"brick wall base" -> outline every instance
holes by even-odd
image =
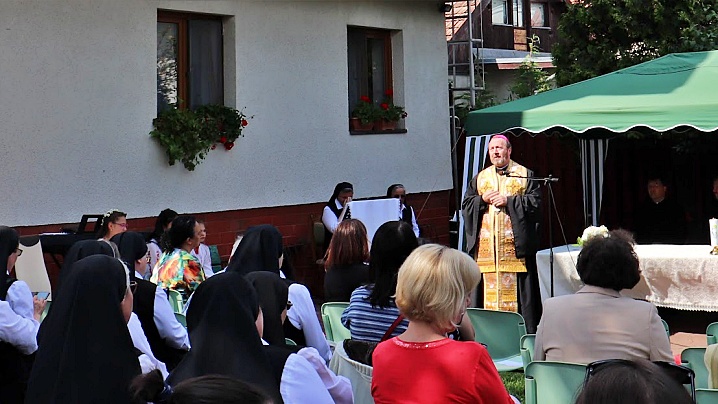
[[[295,278],[309,287],[313,294],[319,296],[323,296],[323,268],[315,264],[316,253],[311,244],[312,221],[321,221],[321,215],[324,203],[310,204],[202,213],[193,213],[197,218],[205,221],[207,232],[206,245],[217,245],[224,264],[228,260],[232,246],[237,236],[253,225],[271,224],[277,227],[283,236],[284,245],[288,247],[292,255],[291,260],[295,268]],[[418,217],[417,221],[422,228],[423,236],[434,242],[449,245],[449,220],[453,214],[450,210],[450,190],[429,193],[411,194],[407,196],[407,203],[413,206]],[[74,222],[34,226],[16,227],[21,236],[60,231],[61,228],[76,225]],[[135,231],[151,231],[154,226],[155,218],[133,218],[129,211],[128,229]],[[48,255],[45,261],[53,286],[60,270]]]

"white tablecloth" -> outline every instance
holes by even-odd
[[[718,256],[709,255],[711,247],[706,245],[636,245],[635,250],[639,258],[642,275],[638,284],[633,289],[621,291],[622,295],[649,301],[657,306],[687,310],[718,312]],[[579,246],[560,246],[554,248],[554,295],[558,296],[575,293],[582,285],[575,267],[580,250]],[[550,296],[550,280],[549,249],[537,252],[537,263],[542,302]]]

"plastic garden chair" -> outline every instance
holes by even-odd
[[[665,320],[661,319],[662,323],[667,334],[670,339],[670,331],[668,323]]]
[[[182,313],[183,309],[183,301],[181,293],[177,290],[169,289],[168,292],[168,297],[170,304],[173,309],[174,313]]]
[[[185,315],[184,315],[180,313],[174,313],[177,320],[186,330],[187,326],[186,319]]]
[[[338,376],[346,377],[350,381],[353,394],[354,403],[359,404],[373,404],[374,402],[371,393],[371,384],[373,372],[372,367],[350,359],[344,349],[342,341],[338,341],[334,353],[328,367]]]
[[[714,323],[709,324],[706,330],[707,340],[707,345],[710,345],[718,343],[718,322],[714,322]]]
[[[351,337],[350,331],[341,323],[341,316],[346,307],[350,304],[346,302],[332,302],[330,303],[324,303],[321,307],[322,320],[327,340],[339,343],[345,339],[350,339]]]
[[[696,388],[696,404],[713,404],[718,403],[718,389],[710,389]]]
[[[222,270],[222,263],[220,254],[219,254],[217,245],[211,245],[209,246],[208,247],[210,252],[212,269],[213,273],[216,273]]]
[[[705,365],[704,359],[706,348],[704,347],[693,347],[684,349],[681,354],[681,365],[686,366],[695,372],[695,384],[696,388],[708,389],[708,371]]]
[[[523,365],[524,371],[525,371],[528,364],[533,361],[536,334],[526,334],[520,338],[520,347],[521,357]]]
[[[535,361],[528,364],[525,371],[525,404],[543,404],[547,403],[554,404],[573,404],[584,382],[587,365],[563,362]]]
[[[475,341],[485,344],[490,355],[496,367],[499,372],[521,369],[523,365],[520,348],[521,337],[527,334],[523,317],[519,313],[472,308],[468,308],[467,313],[475,331]]]

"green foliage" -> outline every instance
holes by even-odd
[[[549,74],[539,67],[537,63],[532,60],[532,56],[539,50],[538,46],[540,41],[539,37],[535,35],[529,40],[529,54],[522,62],[517,71],[518,75],[514,83],[510,88],[513,99],[524,98],[542,92],[550,90],[552,87],[549,78]]]
[[[357,118],[361,121],[362,124],[367,124],[376,120],[380,118],[380,111],[374,104],[370,98],[366,96],[362,96],[356,106],[352,112],[352,117]]]
[[[150,132],[150,136],[158,141],[165,150],[168,158],[169,165],[173,165],[180,160],[188,171],[193,171],[196,167],[206,156],[210,150],[216,148],[216,143],[222,144],[226,150],[231,150],[237,138],[243,135],[242,131],[248,125],[247,116],[241,111],[221,105],[208,105],[202,106],[193,111],[173,106],[161,112],[158,117],[153,120],[154,129]]]
[[[403,107],[394,104],[391,98],[387,98],[381,105],[380,103],[379,113],[378,117],[383,120],[396,122],[405,117],[408,116]]]
[[[557,70],[557,85],[562,86],[591,78],[675,52],[702,51],[718,48],[718,3],[714,0],[592,0],[568,6],[559,23],[559,41],[551,50]]]
[[[469,92],[464,92],[454,98],[454,107],[455,115],[459,118],[461,126],[464,126],[468,115],[471,111],[485,108],[497,105],[495,97],[491,91],[485,88],[476,92],[475,101],[475,107],[471,108],[470,100],[471,96]]]
[[[525,382],[523,373],[517,372],[501,372],[499,374],[509,394],[510,394],[517,398],[520,402],[524,402],[525,398]]]

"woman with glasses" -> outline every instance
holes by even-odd
[[[0,226],[0,281],[0,359],[0,401],[10,403],[23,403],[27,382],[32,364],[32,355],[37,349],[37,335],[39,327],[39,322],[45,305],[45,301],[32,296],[30,289],[25,282],[16,280],[9,275],[22,251],[19,247],[19,235],[14,229],[4,226]]]
[[[118,247],[123,261],[130,270],[130,280],[133,287],[134,304],[133,311],[138,317],[147,340],[155,357],[166,364],[169,370],[173,369],[181,360],[190,347],[188,336],[186,330],[177,320],[164,290],[160,287],[143,279],[144,273],[147,269],[147,256],[148,250],[143,236],[138,233],[129,231],[114,236],[112,240]]]
[[[633,239],[627,231],[618,230],[610,232],[608,237],[595,237],[584,243],[577,262],[577,271],[585,286],[574,294],[547,299],[544,303],[543,312],[536,335],[534,360],[562,361],[587,364],[595,361],[607,359],[647,359],[653,361],[673,361],[669,340],[655,306],[651,303],[622,296],[619,291],[633,288],[640,280],[639,260],[633,249]]]
[[[410,224],[414,233],[417,238],[420,236],[420,230],[417,222],[415,213],[413,208],[405,203],[406,195],[406,188],[401,184],[392,184],[387,190],[387,198],[396,198],[400,200],[400,210],[399,214],[400,220]]]
[[[68,402],[77,403],[130,403],[129,387],[131,380],[140,373],[139,357],[133,347],[127,324],[132,312],[132,295],[129,284],[129,273],[119,260],[103,255],[94,255],[75,262],[53,308],[53,313],[44,320],[45,333],[38,350],[28,385],[26,402],[36,404]]]
[[[127,214],[121,211],[113,209],[107,212],[103,215],[101,227],[98,233],[98,241],[103,241],[109,244],[112,248],[116,258],[119,258],[119,252],[116,245],[110,241],[112,237],[127,230],[127,220],[126,218]]]

